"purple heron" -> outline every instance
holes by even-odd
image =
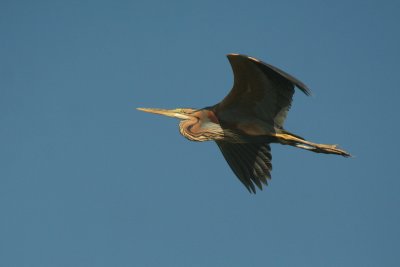
[[[255,193],[257,187],[262,191],[262,184],[267,185],[267,179],[271,179],[271,173],[272,168],[270,143],[278,143],[292,146],[318,153],[335,154],[349,158],[350,154],[334,145],[312,143],[299,136],[286,131],[283,127],[284,122],[291,105],[295,86],[308,96],[311,92],[305,84],[287,73],[271,65],[252,57],[238,54],[229,54],[227,56],[232,67],[234,76],[234,84],[229,94],[218,104],[200,109],[182,108],[170,110],[151,108],[138,108],[138,110],[163,115],[180,119],[179,130],[183,136],[192,141],[215,141],[233,172],[250,192]]]

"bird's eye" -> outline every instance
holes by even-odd
[[[178,109],[178,112],[185,114],[190,114],[189,110],[188,109],[180,108],[182,109]]]

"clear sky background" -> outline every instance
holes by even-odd
[[[400,1],[90,1],[3,1],[0,7],[0,266],[74,266],[400,266],[400,236],[399,115]],[[287,129],[316,142],[339,144],[356,157],[351,159],[314,153],[280,145],[273,145],[273,178],[269,186],[255,195],[250,195],[233,174],[213,142],[199,143],[189,142],[178,133],[177,120],[135,111],[135,107],[155,107],[166,108],[189,107],[199,108],[218,103],[232,87],[232,74],[226,53],[241,53],[253,56],[284,69],[306,83],[314,93],[310,98],[297,91],[286,125]]]

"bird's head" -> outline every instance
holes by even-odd
[[[152,108],[138,108],[136,109],[145,112],[163,115],[166,116],[177,118],[183,120],[187,120],[194,116],[192,114],[198,110],[187,108],[181,108],[168,110],[164,109]]]

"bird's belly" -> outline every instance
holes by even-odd
[[[260,120],[254,120],[250,121],[248,121],[237,123],[237,127],[239,130],[247,135],[254,136],[263,136],[270,135],[274,133],[275,133],[275,128],[272,126]]]

